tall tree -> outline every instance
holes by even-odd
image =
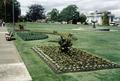
[[[14,5],[14,20],[17,21],[21,13],[20,4],[17,0],[1,0],[0,9],[1,13],[0,11],[0,19],[4,19],[5,20],[6,18],[6,22],[12,22],[13,20],[13,3]]]
[[[42,5],[34,4],[29,7],[29,11],[26,16],[27,16],[27,19],[33,21],[35,21],[39,19],[44,19],[45,17],[44,9]]]
[[[52,10],[52,11],[47,14],[50,16],[50,20],[53,21],[58,21],[59,11],[55,8],[53,9]]]
[[[109,25],[109,15],[110,13],[106,11],[104,12],[103,13],[102,20],[102,24],[105,25]]]
[[[74,16],[73,14],[72,24],[77,24],[78,20],[79,22],[80,16],[79,12],[75,12]]]
[[[1,18],[2,8],[2,4],[1,3],[3,3],[2,0],[0,0],[0,18]]]
[[[75,5],[70,5],[68,6],[61,11],[60,16],[62,21],[67,21],[65,22],[69,23],[69,21],[73,21],[73,24],[76,24],[77,20],[78,18],[79,20],[79,12],[77,11],[78,7]]]
[[[80,20],[78,20],[82,23],[80,24],[86,23],[86,19],[87,19],[86,15],[82,14],[80,16]]]

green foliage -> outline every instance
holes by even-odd
[[[54,30],[53,33],[54,34],[58,34],[58,32]]]
[[[78,20],[82,23],[80,24],[85,24],[87,19],[86,15],[82,14],[80,16],[80,20]]]
[[[18,35],[19,36],[25,41],[38,40],[44,39],[48,38],[48,36],[42,33],[32,32],[19,32],[17,33]]]
[[[21,24],[19,24],[19,30],[24,30],[24,26]]]
[[[3,3],[3,0],[0,0],[0,4],[1,2],[0,7],[0,19],[1,17],[2,10],[3,6],[2,8]]]
[[[29,21],[35,21],[39,19],[44,19],[45,17],[44,9],[42,5],[34,4],[30,6],[29,9],[29,13],[28,11],[26,16]]]
[[[26,16],[19,16],[19,22],[23,22],[27,21]]]
[[[58,21],[59,11],[58,10],[54,8],[51,12],[48,13],[48,16],[50,16],[50,20],[53,21]]]
[[[64,74],[57,74],[53,72],[44,61],[40,59],[40,57],[31,50],[31,47],[38,45],[38,44],[42,46],[57,45],[59,44],[55,43],[47,42],[50,40],[48,39],[44,40],[46,41],[37,41],[27,42],[19,39],[18,35],[16,41],[15,39],[15,43],[20,55],[21,55],[22,58],[33,80],[34,81],[72,81],[119,81],[120,79],[120,69],[114,69],[97,71],[87,72],[68,73]],[[81,48],[97,55],[106,59],[108,59],[119,64],[120,62],[120,42],[119,44],[120,38],[120,27],[104,26],[97,26],[100,27],[108,27],[113,30],[119,30],[116,32],[90,32],[92,31],[85,32],[75,31],[71,29],[76,28],[80,28],[78,27],[85,28],[91,28],[91,26],[80,25],[76,25],[68,24],[70,25],[62,24],[50,24],[32,23],[23,23],[25,24],[27,29],[36,31],[36,30],[40,31],[43,30],[47,30],[51,31],[55,30],[59,30],[59,32],[67,32],[74,33],[74,34],[79,40],[78,39],[75,43],[74,41],[74,47],[79,48]],[[55,39],[59,38],[53,35],[49,35],[50,38],[52,38],[52,40],[57,40]],[[9,24],[8,26],[10,26],[7,28],[12,28],[12,25]],[[68,54],[63,54],[64,56]],[[52,54],[51,58],[53,56]],[[60,60],[57,61],[60,62]],[[47,50],[46,52],[48,52]],[[60,55],[62,55],[61,53]],[[62,60],[61,62],[63,62]],[[65,60],[64,62],[66,62]]]
[[[63,52],[69,54],[71,49],[72,43],[70,36],[66,38],[65,39],[62,35],[61,38],[59,42],[58,42],[60,46],[59,48],[61,52]]]
[[[102,19],[102,24],[105,25],[109,25],[109,12],[105,11],[103,14]]]
[[[13,8],[13,1],[14,1],[14,17],[15,21],[18,21],[18,19],[21,13],[20,4],[17,0],[5,0],[0,0],[0,19],[4,19],[4,21],[8,22],[12,22],[13,20],[13,12],[12,14]],[[5,1],[6,1],[6,2],[5,3]]]
[[[70,5],[68,6],[62,10],[59,16],[60,20],[62,21],[66,21],[68,24],[70,20],[71,22],[71,19],[74,23],[73,24],[75,23],[76,25],[76,23],[79,18],[79,12],[77,11],[78,7],[75,5]]]
[[[76,12],[73,17],[72,24],[77,24],[78,20],[79,22],[80,16],[79,12]]]

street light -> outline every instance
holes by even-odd
[[[5,20],[4,20],[6,23],[6,0],[4,0],[4,4],[5,10]]]
[[[14,15],[14,0],[12,0],[12,7],[13,19],[13,28],[15,24],[14,18],[15,20]],[[14,27],[14,29],[15,29],[15,28]]]

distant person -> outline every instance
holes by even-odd
[[[2,25],[2,20],[0,20],[0,28]]]
[[[2,25],[2,27],[5,27],[5,22],[3,20]]]

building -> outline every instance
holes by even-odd
[[[94,11],[96,12],[91,12],[87,14],[86,13],[87,18],[87,22],[90,24],[92,24],[92,21],[96,21],[98,25],[102,25],[102,20],[103,12]],[[109,16],[109,23],[113,22],[114,15],[112,14],[110,13],[112,12],[108,12]]]
[[[113,20],[114,23],[120,25],[120,17],[115,17]]]

